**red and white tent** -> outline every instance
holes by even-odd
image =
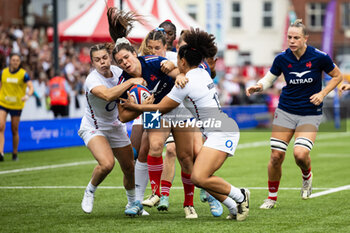
[[[93,0],[89,6],[73,18],[60,22],[58,26],[58,32],[60,41],[67,40],[71,40],[79,42],[104,42],[111,41],[108,29],[107,10],[107,6],[112,7],[114,6],[119,8],[119,0]],[[147,35],[147,33],[158,26],[158,20],[145,12],[139,4],[137,0],[123,0],[123,11],[133,11],[143,17],[142,24],[135,22],[134,27],[128,36],[131,39],[136,42],[141,42],[143,38]],[[48,33],[49,40],[52,40],[53,34],[53,28],[49,28]]]
[[[135,22],[134,27],[128,36],[128,38],[136,42],[141,42],[148,32],[159,26],[160,23],[169,18],[174,23],[177,28],[177,32],[180,33],[182,29],[187,29],[191,27],[200,27],[197,23],[177,6],[173,0],[123,0],[123,11],[132,11],[142,16],[142,23]],[[60,41],[67,40],[72,40],[78,42],[104,42],[111,41],[108,29],[107,8],[112,6],[119,7],[120,0],[92,0],[91,4],[85,9],[73,18],[60,22],[58,26],[58,32]],[[53,28],[48,28],[48,35],[50,41],[53,37]]]
[[[177,30],[178,36],[183,29],[189,29],[190,27],[197,28],[203,28],[202,26],[186,13],[183,9],[178,6],[174,0],[140,0],[144,10],[149,14],[153,15],[159,22],[159,24],[166,20],[170,20],[176,26]]]

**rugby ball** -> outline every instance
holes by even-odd
[[[129,93],[132,99],[133,97],[134,99],[136,104],[142,104],[144,101],[146,99],[151,95],[149,91],[145,86],[141,85],[135,85],[130,88]]]

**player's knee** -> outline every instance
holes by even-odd
[[[102,173],[107,174],[111,172],[113,168],[115,163],[113,159],[113,162],[112,160],[110,161],[106,161],[101,164],[100,163],[100,168],[102,172]]]
[[[160,141],[152,141],[154,142],[150,142],[150,153],[155,154],[161,154],[163,150],[164,144],[164,142]]]
[[[205,179],[201,176],[195,173],[192,173],[191,176],[191,181],[195,186],[200,187],[204,187],[205,185]]]
[[[175,144],[174,143],[171,143],[171,144],[167,144],[166,152],[166,156],[171,157],[176,157],[176,149]],[[173,146],[172,144],[173,144],[174,144]]]
[[[13,135],[17,135],[18,133],[18,127],[11,127],[12,136]]]
[[[134,163],[127,163],[129,164],[124,164],[122,168],[123,173],[126,175],[130,175],[134,174]]]
[[[193,156],[191,152],[189,151],[184,151],[180,153],[179,153],[177,157],[180,164],[181,164],[182,170],[186,170],[187,171],[192,170],[193,164]]]

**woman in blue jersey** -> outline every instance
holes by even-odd
[[[236,122],[221,111],[215,86],[209,74],[205,70],[198,67],[201,62],[210,52],[215,46],[215,37],[197,29],[191,29],[191,31],[185,34],[185,40],[188,44],[180,47],[178,54],[178,67],[181,73],[185,73],[189,80],[184,88],[173,87],[170,93],[157,104],[141,105],[136,105],[128,100],[122,104],[124,107],[138,111],[154,111],[158,110],[163,113],[167,113],[181,104],[182,102],[196,119],[196,126],[201,126],[202,132],[207,138],[195,160],[191,176],[191,181],[197,186],[203,188],[220,201],[229,209],[230,213],[227,219],[236,219],[239,221],[245,220],[249,212],[249,198],[250,194],[247,189],[240,189],[233,186],[221,178],[213,175],[223,164],[228,156],[233,156],[239,140],[239,130]]]
[[[109,8],[108,12],[109,28],[110,34],[115,43],[115,47],[112,53],[116,64],[124,71],[122,77],[126,80],[133,77],[143,77],[147,83],[147,88],[152,92],[157,103],[169,92],[174,85],[184,86],[187,81],[183,74],[182,76],[178,69],[174,69],[166,74],[162,70],[162,62],[167,60],[162,57],[152,55],[146,56],[137,56],[135,49],[125,37],[131,29],[134,18],[131,13],[125,13],[114,8]],[[187,143],[178,144],[177,149],[177,156],[182,170],[181,174],[185,192],[184,209],[187,218],[198,218],[193,206],[193,201],[194,185],[191,183],[190,178],[193,165],[193,145],[192,135],[188,133],[189,129],[179,129],[174,132],[175,141],[182,140]],[[149,153],[147,157],[147,161],[150,181],[153,194],[148,198],[148,202],[143,202],[144,205],[153,206],[160,201],[160,181],[163,163],[162,154],[164,143],[169,134],[169,130],[155,129],[149,129],[147,133],[150,145]],[[122,122],[126,122],[134,119],[136,115],[127,110],[120,112],[119,117]],[[178,109],[171,113],[175,115],[181,110]],[[164,125],[162,120],[162,127]]]
[[[270,209],[276,207],[277,193],[282,173],[282,165],[289,142],[294,135],[295,139],[294,144],[294,156],[296,164],[300,167],[302,174],[303,182],[301,190],[302,199],[308,199],[311,194],[312,184],[312,178],[310,152],[314,144],[319,125],[322,117],[322,103],[325,96],[337,86],[342,80],[342,76],[340,71],[327,54],[317,49],[306,44],[308,37],[305,27],[302,23],[302,20],[298,19],[289,27],[287,36],[289,48],[278,55],[276,57],[269,72],[254,86],[247,88],[246,93],[249,97],[253,92],[260,92],[269,88],[276,79],[283,73],[287,85],[282,90],[278,107],[275,112],[270,142],[271,148],[271,155],[268,167],[268,183],[269,193],[268,197],[260,207],[262,209]],[[332,78],[323,90],[322,88],[322,73],[324,71]]]

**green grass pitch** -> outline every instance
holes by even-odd
[[[5,162],[0,163],[0,232],[192,232],[350,232],[350,189],[319,196],[305,201],[300,198],[301,173],[294,161],[291,142],[283,166],[283,175],[280,186],[277,209],[260,211],[259,207],[267,196],[267,164],[270,155],[269,142],[270,132],[248,132],[242,131],[239,146],[234,157],[228,158],[223,166],[216,174],[237,187],[248,187],[251,192],[250,215],[246,221],[242,222],[225,220],[228,211],[224,206],[224,214],[217,218],[212,217],[207,203],[201,203],[199,199],[199,189],[195,190],[194,203],[199,219],[185,219],[182,206],[183,194],[179,165],[176,165],[176,176],[170,194],[170,207],[168,212],[158,212],[156,208],[146,209],[151,215],[132,218],[123,215],[126,202],[125,191],[122,187],[122,175],[118,164],[96,192],[94,208],[92,214],[84,214],[80,206],[84,190],[90,178],[95,164],[92,156],[86,147],[78,147],[19,153],[19,162],[12,162],[10,155],[5,155]],[[312,163],[314,194],[333,188],[350,185],[350,132],[320,132],[311,153]],[[23,170],[24,168],[44,167],[43,169],[33,170]],[[89,161],[78,166],[72,163]],[[54,166],[62,164],[71,164],[71,166]],[[146,197],[152,191],[148,187]]]

